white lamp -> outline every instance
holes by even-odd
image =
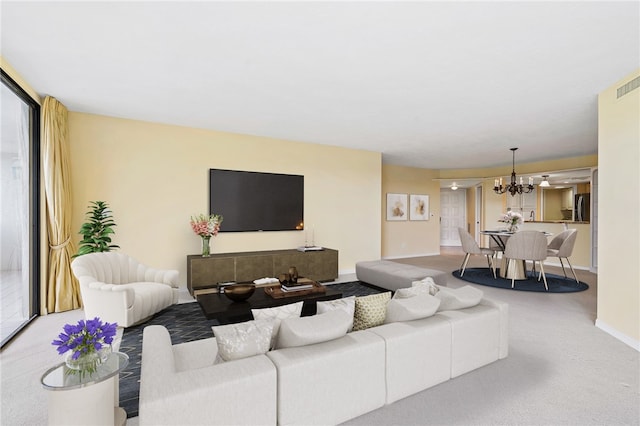
[[[456,183],[457,182],[453,182],[451,186],[451,189],[455,191],[456,189],[457,191],[458,187]]]
[[[541,187],[549,187],[550,185],[548,179],[549,175],[542,175],[543,179],[541,183],[538,185]]]

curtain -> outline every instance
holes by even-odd
[[[70,267],[71,257],[75,252],[71,238],[71,211],[70,164],[68,142],[68,118],[67,109],[58,101],[51,97],[46,97],[42,109],[42,146],[43,174],[45,191],[47,232],[49,247],[48,265],[45,294],[43,302],[43,311],[48,313],[66,311],[81,307],[79,284],[73,275]]]

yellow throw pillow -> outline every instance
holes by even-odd
[[[353,331],[362,330],[383,324],[385,320],[387,304],[391,298],[391,292],[387,292],[360,297],[356,297],[355,304],[355,311],[354,316]]]

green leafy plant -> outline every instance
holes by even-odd
[[[79,233],[83,235],[78,252],[74,257],[80,256],[85,254],[99,252],[108,252],[120,246],[111,244],[112,241],[110,235],[115,233],[113,229],[116,225],[112,216],[111,211],[106,203],[102,201],[92,201],[88,207],[90,209],[86,214],[88,221],[83,224]]]

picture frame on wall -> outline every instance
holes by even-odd
[[[429,195],[411,194],[410,197],[409,216],[409,220],[414,221],[425,221],[429,220]]]
[[[387,193],[387,200],[386,217],[387,221],[406,221],[408,214],[407,194],[391,193]]]

